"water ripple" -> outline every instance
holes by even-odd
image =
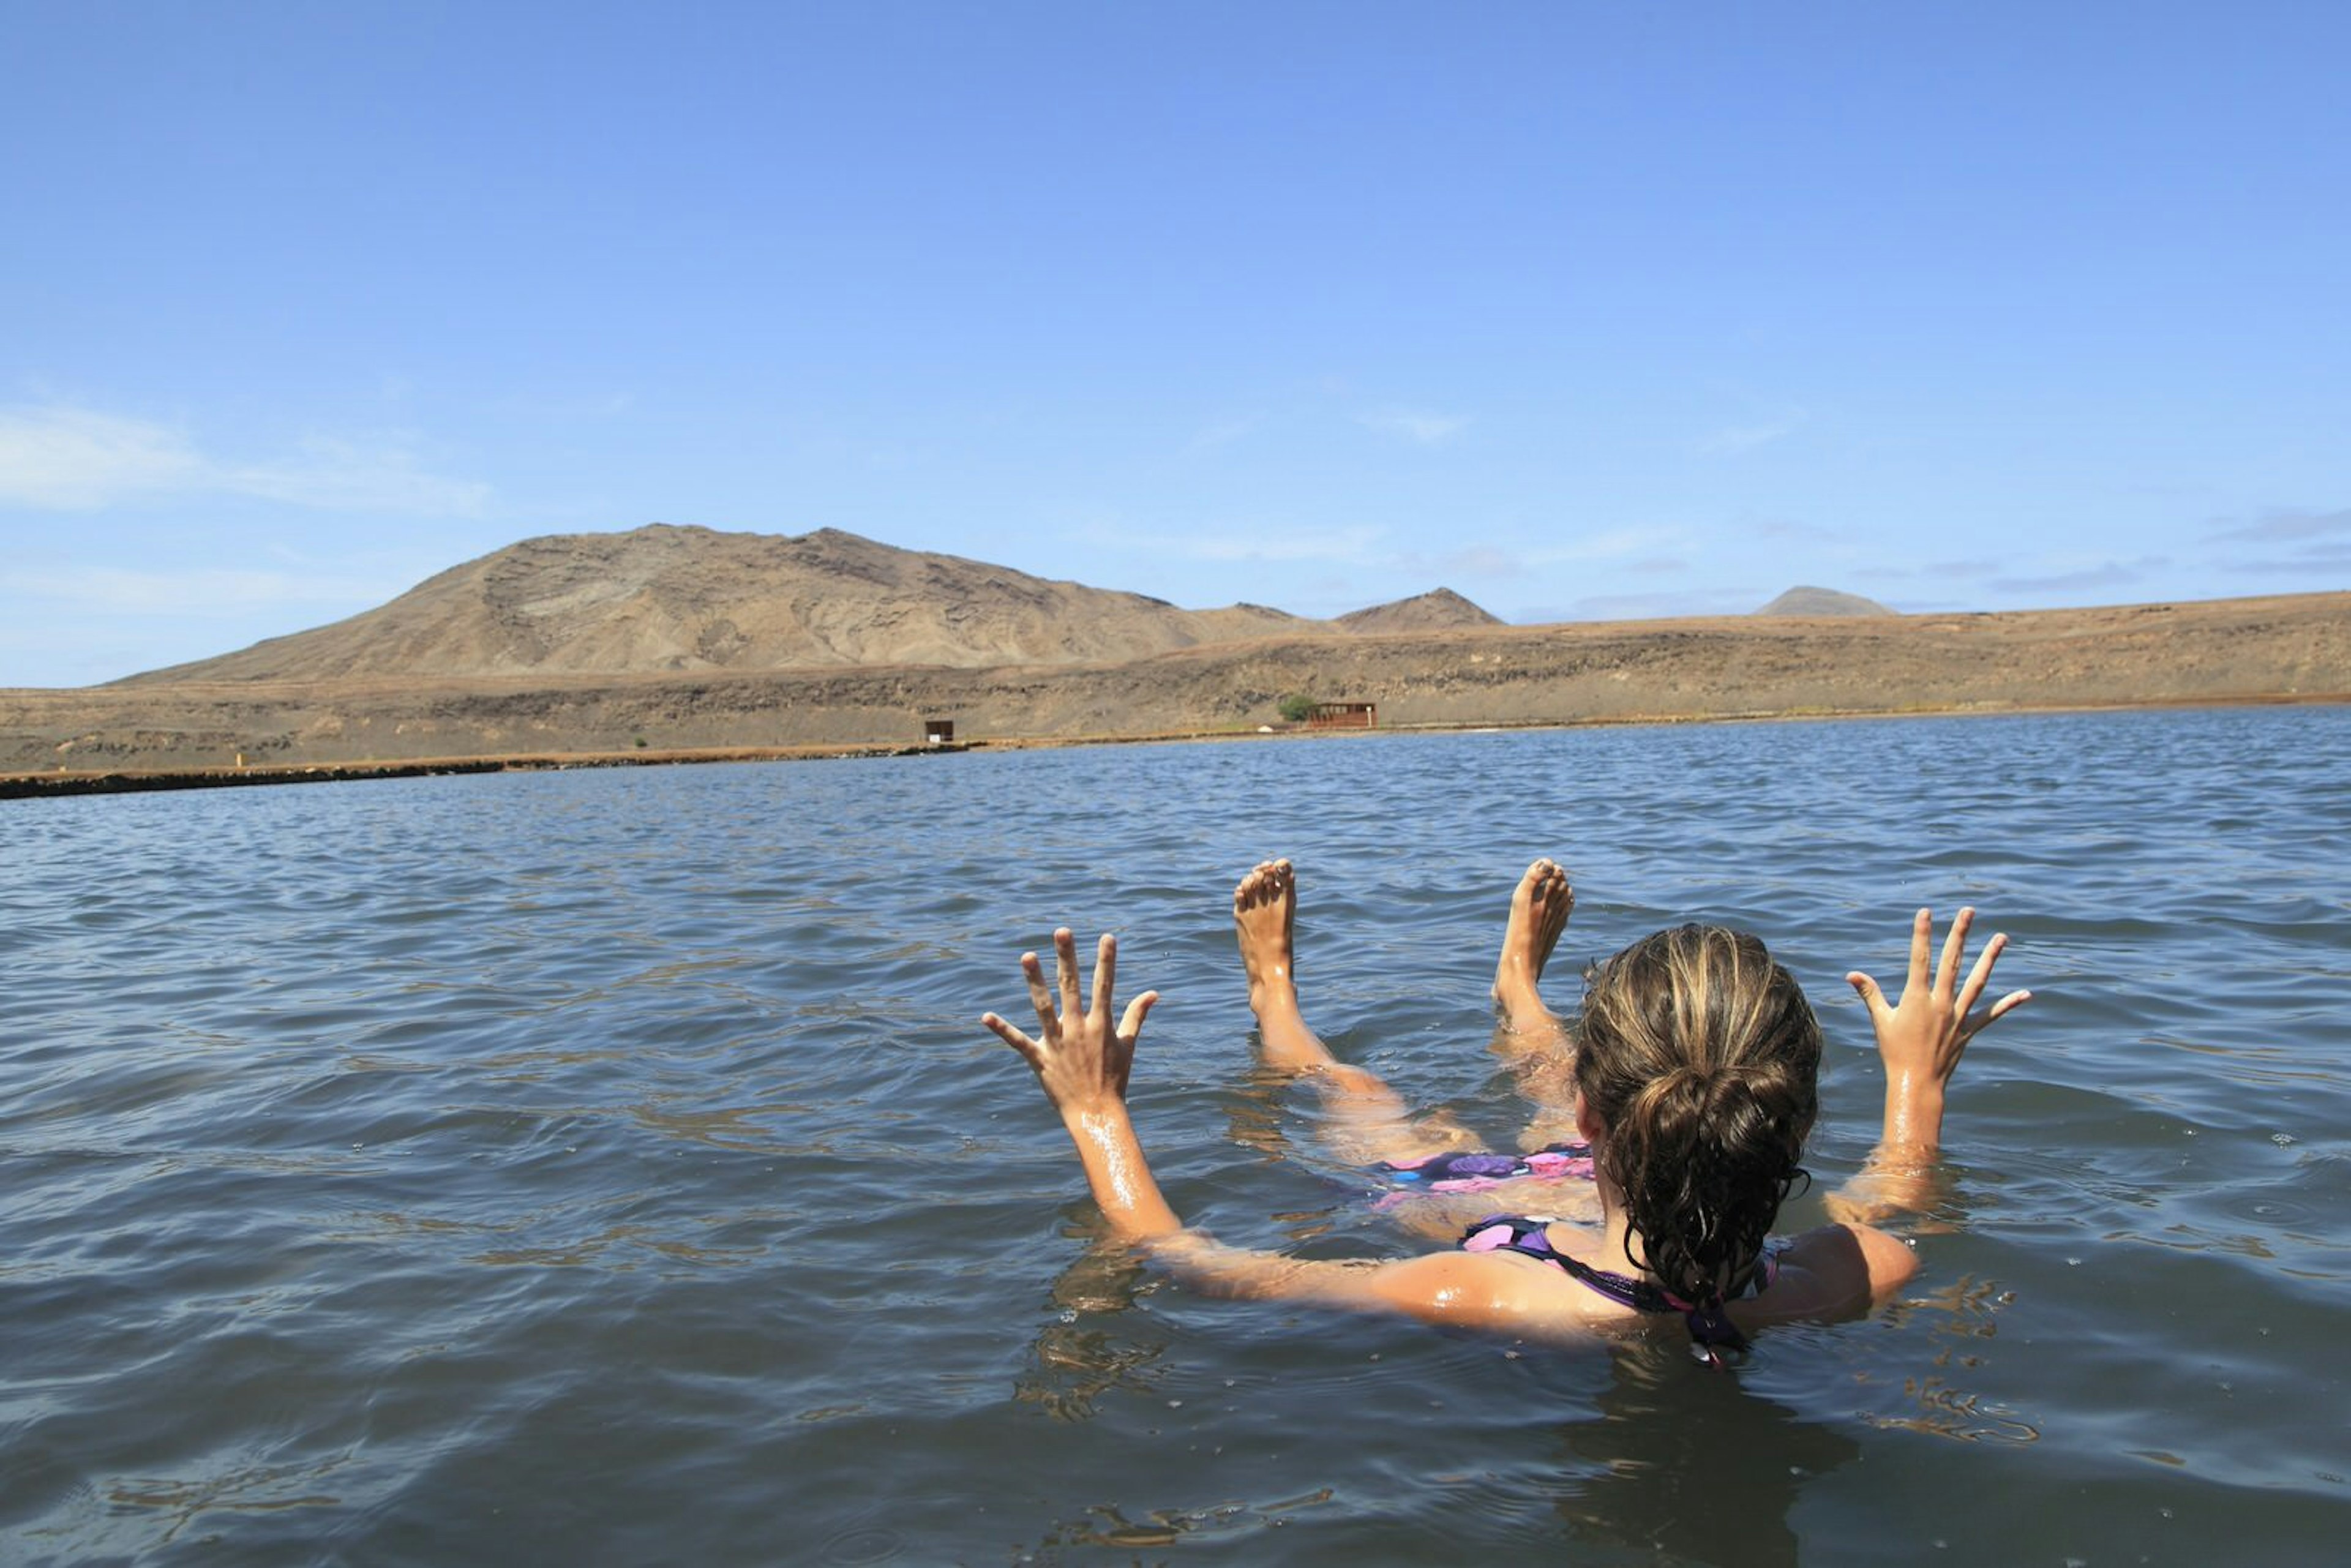
[[[2335,1343],[2351,1249],[2348,711],[2302,709],[1461,735],[434,779],[0,805],[0,975],[16,1024],[0,1049],[0,1525],[13,1559],[288,1561],[1457,1561],[1474,1553],[1790,1563],[1853,1540],[1966,1559],[2233,1556],[2256,1538],[2291,1557],[2349,1526]],[[1775,1332],[1736,1378],[1698,1375],[1670,1345],[1547,1351],[1191,1294],[1102,1245],[1058,1127],[977,1014],[1025,1005],[1011,959],[1061,923],[1122,932],[1124,985],[1162,989],[1134,1089],[1139,1119],[1174,1201],[1235,1241],[1327,1256],[1389,1256],[1407,1246],[1326,1148],[1315,1099],[1256,1073],[1226,897],[1240,869],[1279,852],[1301,868],[1301,969],[1311,1012],[1337,1051],[1502,1139],[1519,1113],[1484,1046],[1494,943],[1510,882],[1535,852],[1562,857],[1581,894],[1553,990],[1572,999],[1574,967],[1663,923],[1701,915],[1762,932],[1813,996],[1832,1040],[1802,1223],[1867,1153],[1880,1084],[1845,969],[1899,975],[1909,910],[1973,901],[2015,944],[2001,971],[2037,999],[1972,1048],[1952,1105],[1949,1167],[1915,1290],[1866,1323]]]

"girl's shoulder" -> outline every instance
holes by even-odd
[[[1734,1315],[1758,1322],[1859,1316],[1911,1278],[1917,1267],[1916,1255],[1903,1239],[1870,1227],[1833,1223],[1778,1239],[1777,1273],[1769,1288],[1759,1296],[1733,1304]]]

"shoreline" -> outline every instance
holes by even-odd
[[[1968,705],[1839,710],[1799,709],[1593,716],[1568,719],[1405,723],[1372,728],[1310,727],[1187,729],[1069,736],[998,737],[967,741],[905,745],[810,744],[768,747],[704,747],[584,751],[534,751],[506,754],[230,766],[0,772],[0,800],[500,773],[733,763],[850,761],[967,753],[1210,742],[1337,740],[1417,735],[1713,725],[1993,717],[2081,713],[2351,706],[2351,693],[2278,694],[2055,704]]]
[[[22,796],[539,768],[891,756],[930,749],[930,737],[967,746],[1100,745],[1294,733],[1272,722],[1294,698],[1374,710],[1377,729],[1402,732],[2351,701],[2351,591],[2096,609],[1909,617],[1721,618],[1266,639],[1205,645],[1129,662],[1011,666],[851,665],[771,671],[717,669],[586,676],[484,675],[230,682],[141,681],[69,691],[0,691],[0,793]]]

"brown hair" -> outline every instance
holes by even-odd
[[[1605,1132],[1598,1148],[1604,1173],[1622,1193],[1631,1229],[1625,1247],[1628,1261],[1655,1274],[1667,1291],[1697,1305],[1719,1298],[1754,1262],[1784,1197],[1807,1175],[1798,1162],[1816,1113],[1821,1038],[1816,1019],[1794,979],[1755,936],[1717,926],[1687,925],[1644,937],[1587,974],[1576,1077],[1580,1095]]]

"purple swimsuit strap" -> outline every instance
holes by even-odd
[[[1559,1251],[1549,1242],[1545,1222],[1522,1217],[1496,1214],[1470,1227],[1460,1242],[1462,1249],[1476,1252],[1507,1250],[1553,1264],[1579,1282],[1619,1304],[1642,1312],[1681,1314],[1701,1359],[1721,1365],[1720,1349],[1744,1349],[1747,1340],[1729,1321],[1721,1297],[1701,1304],[1687,1301],[1647,1281],[1591,1266]],[[1777,1277],[1777,1248],[1768,1244],[1755,1264],[1742,1295],[1758,1294]]]

